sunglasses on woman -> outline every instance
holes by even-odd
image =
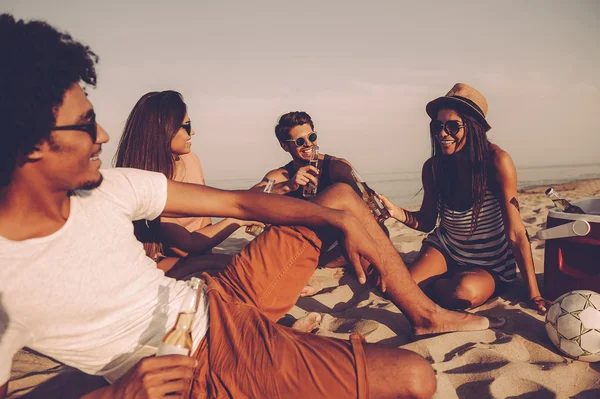
[[[190,121],[186,123],[181,125],[182,128],[184,128],[188,135],[191,136],[191,129],[192,131],[191,121]]]
[[[456,120],[449,120],[444,123],[438,120],[432,120],[430,123],[430,130],[431,134],[436,135],[440,134],[443,130],[449,135],[455,137],[464,126],[460,121]]]
[[[51,129],[54,131],[81,131],[85,132],[89,135],[94,145],[96,143],[97,135],[97,124],[94,115],[90,122],[84,124],[80,124],[60,126],[56,126]]]
[[[304,143],[305,145],[307,138],[310,143],[314,143],[317,139],[317,132],[312,131],[309,135],[304,137],[300,137],[294,140],[290,139],[289,140],[285,140],[283,141],[294,142],[296,146],[296,147],[300,147],[304,145]]]

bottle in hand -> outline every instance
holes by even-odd
[[[187,293],[181,306],[175,325],[164,337],[159,345],[156,356],[172,355],[173,354],[191,356],[193,344],[192,337],[192,333],[191,329],[198,306],[200,298],[200,294],[204,283],[201,279],[193,277],[188,283],[190,289]]]
[[[260,226],[256,225],[251,225],[253,226],[247,226],[245,230],[245,232],[249,234],[254,236],[258,236],[260,234],[264,231],[264,228]],[[272,191],[275,180],[273,179],[268,179],[268,181],[263,191],[265,193],[271,193]]]
[[[317,185],[309,181],[303,188],[303,197],[307,198],[314,197],[317,193]],[[309,165],[313,166],[318,169],[318,165],[319,147],[315,145],[312,148],[311,158],[309,162]],[[318,180],[318,175],[317,178]]]
[[[553,202],[558,209],[565,213],[586,214],[581,208],[577,206],[572,204],[559,194],[552,188],[548,188],[545,193]]]
[[[370,209],[377,222],[381,224],[391,216],[388,210],[379,198],[377,194],[374,190],[370,188],[364,180],[358,173],[354,168],[351,172],[351,174],[361,194],[362,199],[366,202]]]

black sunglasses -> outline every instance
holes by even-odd
[[[191,132],[192,128],[191,123],[191,119],[188,123],[184,124],[181,125],[182,128],[184,128],[188,135],[191,136]]]
[[[306,142],[306,141],[305,137],[299,137],[298,139],[293,140],[292,139],[286,140],[283,141],[294,142],[297,147],[299,147],[303,146]],[[312,131],[308,136],[306,136],[309,142],[314,143],[317,139],[317,132]]]
[[[89,135],[94,145],[96,143],[97,135],[97,124],[94,115],[90,122],[84,124],[80,124],[60,126],[55,126],[50,130],[57,131],[84,131]]]
[[[448,135],[455,137],[464,126],[460,121],[454,120],[449,120],[444,123],[438,120],[432,120],[430,123],[430,130],[431,134],[438,135],[444,130]]]

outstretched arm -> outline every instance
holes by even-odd
[[[413,212],[407,210],[393,203],[382,195],[379,196],[386,207],[390,211],[390,215],[402,223],[409,227],[420,231],[427,232],[433,230],[437,221],[438,213],[436,200],[434,192],[434,184],[432,164],[432,158],[424,163],[422,171],[422,179],[424,194],[422,204],[419,211]]]
[[[366,281],[360,260],[361,257],[368,259],[373,265],[381,265],[380,257],[372,238],[364,229],[356,217],[347,212],[324,207],[313,203],[283,196],[245,191],[226,191],[204,186],[167,181],[167,201],[162,215],[175,217],[212,215],[219,217],[231,217],[248,220],[259,220],[266,223],[278,225],[301,225],[316,229],[329,227],[339,229],[344,237],[343,241],[347,252],[347,258],[357,271],[358,276],[361,281]]]
[[[508,153],[498,149],[494,155],[494,160],[495,180],[498,186],[506,236],[509,242],[518,267],[527,285],[529,298],[537,310],[544,311],[549,307],[550,303],[541,297],[536,278],[530,242],[528,234],[521,218],[518,198],[516,169],[513,162]]]

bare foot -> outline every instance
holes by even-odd
[[[305,332],[310,332],[317,328],[318,328],[320,322],[322,318],[320,314],[315,312],[312,312],[307,315],[298,319],[292,326],[292,328],[298,331]]]
[[[416,336],[461,331],[476,331],[485,330],[491,328],[501,328],[507,321],[502,318],[478,316],[470,313],[451,311],[437,306],[436,312],[429,319],[425,320],[419,325],[413,325],[413,334]]]
[[[313,275],[309,280],[301,292],[300,295],[302,297],[308,296],[312,296],[316,294],[322,290],[323,288],[319,280]]]

